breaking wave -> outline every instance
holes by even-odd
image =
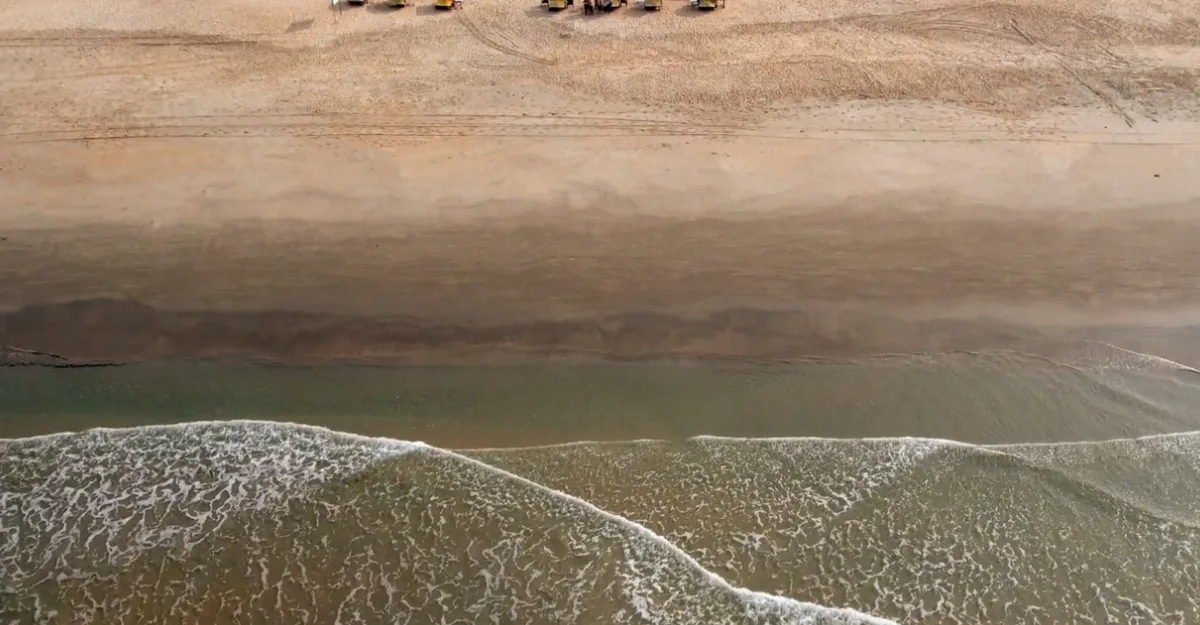
[[[702,437],[680,442],[579,443],[535,448],[449,451],[417,443],[355,436],[309,426],[239,421],[85,432],[0,441],[0,620],[18,623],[186,623],[226,615],[246,623],[565,623],[758,624],[923,622],[970,623],[1046,623],[1114,619],[1120,622],[1180,623],[1200,620],[1200,487],[1200,435],[1189,434],[1087,443],[981,446],[929,439],[741,439]]]
[[[5,527],[0,552],[8,617],[19,622],[175,623],[219,613],[235,615],[240,622],[355,623],[840,623],[885,623],[869,616],[734,587],[655,533],[579,499],[455,453],[415,443],[357,437],[312,427],[254,422],[231,422],[88,432],[6,441],[0,447],[0,517]]]

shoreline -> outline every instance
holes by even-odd
[[[66,368],[115,366],[160,361],[220,362],[283,365],[441,366],[674,361],[708,363],[779,364],[814,363],[842,364],[890,356],[1008,351],[1065,362],[1085,359],[1091,345],[1106,344],[1191,367],[1200,366],[1200,325],[1182,325],[1174,328],[1128,325],[1047,328],[988,319],[905,319],[878,313],[839,311],[771,311],[744,307],[685,317],[661,313],[623,314],[587,319],[529,321],[502,325],[463,325],[409,317],[377,317],[279,311],[237,312],[160,310],[128,300],[91,300],[25,308],[0,315],[0,364]]]
[[[363,435],[419,441],[450,448],[528,446],[584,440],[682,439],[700,435],[764,438],[797,436],[829,438],[930,437],[980,444],[1082,441],[1200,430],[1193,406],[1200,378],[1114,350],[1106,361],[1070,365],[1013,354],[960,354],[872,359],[849,364],[696,362],[576,363],[566,366],[552,362],[395,367],[342,365],[272,366],[225,362],[161,361],[125,366],[54,370],[38,367],[0,368],[0,392],[7,398],[0,414],[0,437],[14,438],[58,431],[236,419],[252,419],[318,425]]]

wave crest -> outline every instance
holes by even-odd
[[[0,515],[6,538],[0,545],[0,568],[18,571],[3,588],[21,620],[65,619],[70,622],[184,622],[198,613],[235,614],[245,622],[353,622],[670,623],[858,624],[887,622],[851,611],[831,609],[733,587],[661,537],[586,502],[449,451],[383,439],[363,439],[312,427],[242,422],[88,432],[0,442]]]
[[[1200,570],[1192,553],[1200,540],[1196,512],[1200,505],[1200,434],[1069,444],[977,446],[932,439],[739,439],[702,437],[682,442],[585,443],[539,448],[453,452],[413,443],[359,437],[311,427],[250,421],[114,430],[0,441],[0,559],[5,615],[21,622],[183,623],[232,613],[243,622],[474,623],[850,624],[887,622],[866,613],[905,622],[998,623],[1108,621],[1188,622],[1200,619]]]

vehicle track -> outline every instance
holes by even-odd
[[[1072,66],[1070,57],[1060,54],[1037,40],[1021,28],[1015,19],[1010,22],[1010,27],[1013,32],[1020,36],[1022,40],[1030,46],[1036,48],[1053,55],[1061,68],[1075,81],[1108,107],[1130,128],[1135,127],[1136,122],[1126,106],[1121,103],[1121,95],[1088,80],[1076,69]]]
[[[959,5],[885,14],[871,14],[849,17],[836,20],[840,23],[883,29],[889,31],[919,34],[953,33],[954,34],[1019,41],[1018,36],[1004,28],[1003,24],[990,19],[989,10],[997,6],[993,3],[982,2],[969,5]]]
[[[768,33],[773,32],[800,33],[833,29],[849,26],[883,33],[904,34],[920,37],[955,36],[965,41],[983,44],[980,37],[1024,44],[1024,40],[1007,26],[1013,20],[1039,22],[1044,33],[1071,32],[1078,36],[1068,37],[1071,46],[1083,44],[1099,46],[1115,43],[1134,44],[1121,22],[1111,17],[1083,16],[1068,10],[1058,9],[1032,10],[1026,6],[1002,2],[977,2],[970,4],[954,4],[937,7],[877,13],[863,13],[830,18],[778,23],[741,24],[731,27],[732,32]],[[1144,38],[1154,34],[1163,38],[1160,44],[1179,40],[1179,26],[1163,27],[1159,33],[1152,33],[1144,26],[1138,28]],[[1055,41],[1043,37],[1045,43],[1056,46]]]
[[[991,3],[978,3],[969,5],[961,5],[884,13],[866,13],[832,18],[773,24],[746,24],[735,26],[733,31],[778,32],[806,32],[833,29],[849,26],[881,32],[907,34],[920,36],[938,33],[948,33],[1016,40],[1015,36],[1005,28],[1003,23],[990,18],[988,9],[998,5]]]
[[[88,47],[133,46],[158,47],[197,47],[246,46],[269,42],[284,37],[277,33],[246,34],[235,38],[216,35],[204,35],[124,34],[114,34],[76,35],[12,35],[0,34],[0,48]]]
[[[894,131],[827,128],[823,129],[743,126],[612,117],[563,116],[468,115],[384,117],[363,119],[354,115],[297,115],[144,117],[137,120],[149,123],[114,125],[76,125],[0,133],[0,147],[53,143],[181,138],[247,139],[267,137],[326,138],[349,137],[428,138],[465,136],[551,138],[592,137],[680,137],[790,139],[834,139],[844,141],[904,142],[1044,141],[1078,143],[1134,143],[1144,145],[1199,145],[1200,136],[1171,135],[1160,138],[1144,133],[1117,133],[1070,138],[1056,133],[1031,131],[1018,136],[1005,132],[947,130],[943,131]]]
[[[57,72],[53,71],[41,72],[26,76],[11,77],[5,80],[5,86],[33,84],[40,82],[62,80],[83,80],[95,78],[127,77],[138,75],[152,75],[159,72],[169,72],[174,75],[186,71],[218,66],[226,64],[226,60],[221,58],[208,58],[206,59],[168,61],[107,66],[91,66],[86,69],[82,69]]]
[[[556,61],[524,52],[516,48],[514,42],[507,40],[507,46],[502,40],[508,38],[502,34],[490,36],[469,18],[460,14],[459,19],[471,36],[484,45],[503,54],[515,57],[538,64],[550,66],[555,65]]]
[[[161,119],[160,123],[94,126],[84,125],[13,132],[0,134],[0,143],[10,145],[77,141],[199,137],[222,138],[243,138],[273,136],[311,137],[370,136],[393,137],[515,136],[544,137],[581,136],[735,136],[743,129],[736,126],[710,125],[706,126],[677,122],[632,119],[540,116],[536,117],[460,116],[443,119],[432,117],[357,119],[353,115],[330,119],[322,116],[283,118],[260,117],[249,118],[229,117]]]

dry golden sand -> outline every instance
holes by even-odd
[[[101,297],[129,298],[159,310],[153,322],[102,303],[10,314],[0,324],[0,342],[91,357],[259,352],[278,357],[388,357],[500,346],[635,356],[667,352],[777,357],[1014,343],[1016,330],[978,327],[951,340],[911,319],[989,317],[1046,329],[1123,322],[1185,326],[1200,295],[1200,97],[1200,2],[778,2],[731,0],[726,10],[702,15],[673,0],[658,14],[635,9],[585,20],[578,9],[550,15],[533,2],[469,0],[464,11],[437,12],[423,3],[395,12],[376,4],[337,11],[321,0],[88,3],[53,1],[0,6],[0,308]],[[630,316],[650,311],[701,317],[732,307],[801,311],[731,325],[720,318],[697,335],[679,319]],[[262,309],[352,316],[316,320],[280,314],[252,322],[215,313]]]

